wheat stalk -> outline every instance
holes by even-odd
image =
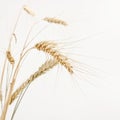
[[[55,60],[50,60],[48,61],[47,61],[34,73],[23,83],[22,82],[22,86],[21,84],[20,87],[12,94],[11,99],[9,104],[11,104],[17,97],[24,89],[24,88],[28,87],[26,86],[32,82],[41,75],[45,73],[56,65],[57,65],[57,61]]]
[[[64,21],[60,19],[49,17],[45,17],[43,20],[48,22],[51,23],[59,24],[65,26],[67,26],[67,23]]]
[[[2,101],[2,91],[0,89],[0,101]]]
[[[55,49],[56,45],[55,47],[56,43],[52,42],[44,41],[41,42],[36,44],[35,47],[36,49],[40,51],[40,50],[45,52],[51,55],[51,57],[52,55],[55,60],[56,60],[63,66],[67,69],[70,74],[74,73],[73,72],[73,68],[71,64],[69,62],[67,57],[63,55],[57,50]]]

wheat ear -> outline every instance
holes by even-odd
[[[49,22],[50,23],[60,24],[66,26],[67,26],[67,23],[64,21],[60,19],[48,17],[46,17],[42,20]]]
[[[56,60],[63,66],[67,69],[70,74],[74,73],[73,72],[73,68],[69,61],[68,62],[68,58],[60,53],[59,51],[55,49],[56,45],[57,44],[53,42],[43,41],[41,42],[36,44],[35,47],[36,49],[40,51],[40,50],[45,52],[51,55],[51,57],[52,55],[55,60]]]
[[[15,61],[13,57],[12,56],[10,51],[6,51],[6,55],[8,60],[10,63],[10,64],[14,65]]]
[[[35,13],[32,11],[34,10],[32,10],[26,5],[25,4],[23,8],[25,12],[26,11],[29,15],[34,16],[35,16]]]
[[[23,83],[22,82],[22,86],[21,84],[20,87],[12,94],[11,99],[9,104],[11,104],[17,97],[24,89],[25,87],[26,89],[27,85],[31,84],[33,81],[41,75],[45,73],[49,70],[52,69],[56,64],[57,66],[57,62],[58,61],[54,60],[50,59],[52,60],[47,61],[33,74]]]

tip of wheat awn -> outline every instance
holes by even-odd
[[[64,21],[60,19],[49,17],[45,17],[43,20],[48,22],[51,23],[59,24],[65,26],[67,26],[67,23]]]
[[[25,11],[30,15],[33,16],[35,16],[35,12],[30,8],[26,5],[25,4],[23,8],[24,10]]]

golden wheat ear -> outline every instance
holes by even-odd
[[[10,63],[10,64],[14,65],[15,61],[13,57],[14,56],[12,56],[10,51],[6,51],[6,55],[8,60]]]
[[[73,72],[73,68],[69,61],[68,62],[69,59],[65,56],[60,53],[57,49],[56,47],[57,43],[45,41],[44,41],[37,43],[35,46],[35,47],[37,50],[45,52],[52,56],[54,59],[58,61],[61,65],[65,67],[70,74],[74,73]]]
[[[12,94],[11,99],[9,104],[13,104],[12,103],[23,90],[37,78],[41,75],[45,73],[49,70],[53,68],[53,67],[57,65],[58,62],[56,60],[52,60],[52,59],[48,61],[47,61],[33,74],[23,83],[22,83],[18,89]]]
[[[65,26],[69,25],[64,21],[60,19],[48,17],[45,17],[43,20],[48,22],[51,23],[59,24]]]
[[[35,16],[35,12],[30,8],[26,5],[23,6],[24,11],[26,11],[29,15],[34,16]]]

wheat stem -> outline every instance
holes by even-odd
[[[1,107],[2,105],[2,87],[4,75],[6,64],[7,58],[5,58],[3,68],[1,77],[0,86],[0,95]]]
[[[47,25],[45,26],[34,35],[36,36],[33,36],[31,40],[26,44],[25,48],[27,48],[34,39],[44,30],[49,26]]]

